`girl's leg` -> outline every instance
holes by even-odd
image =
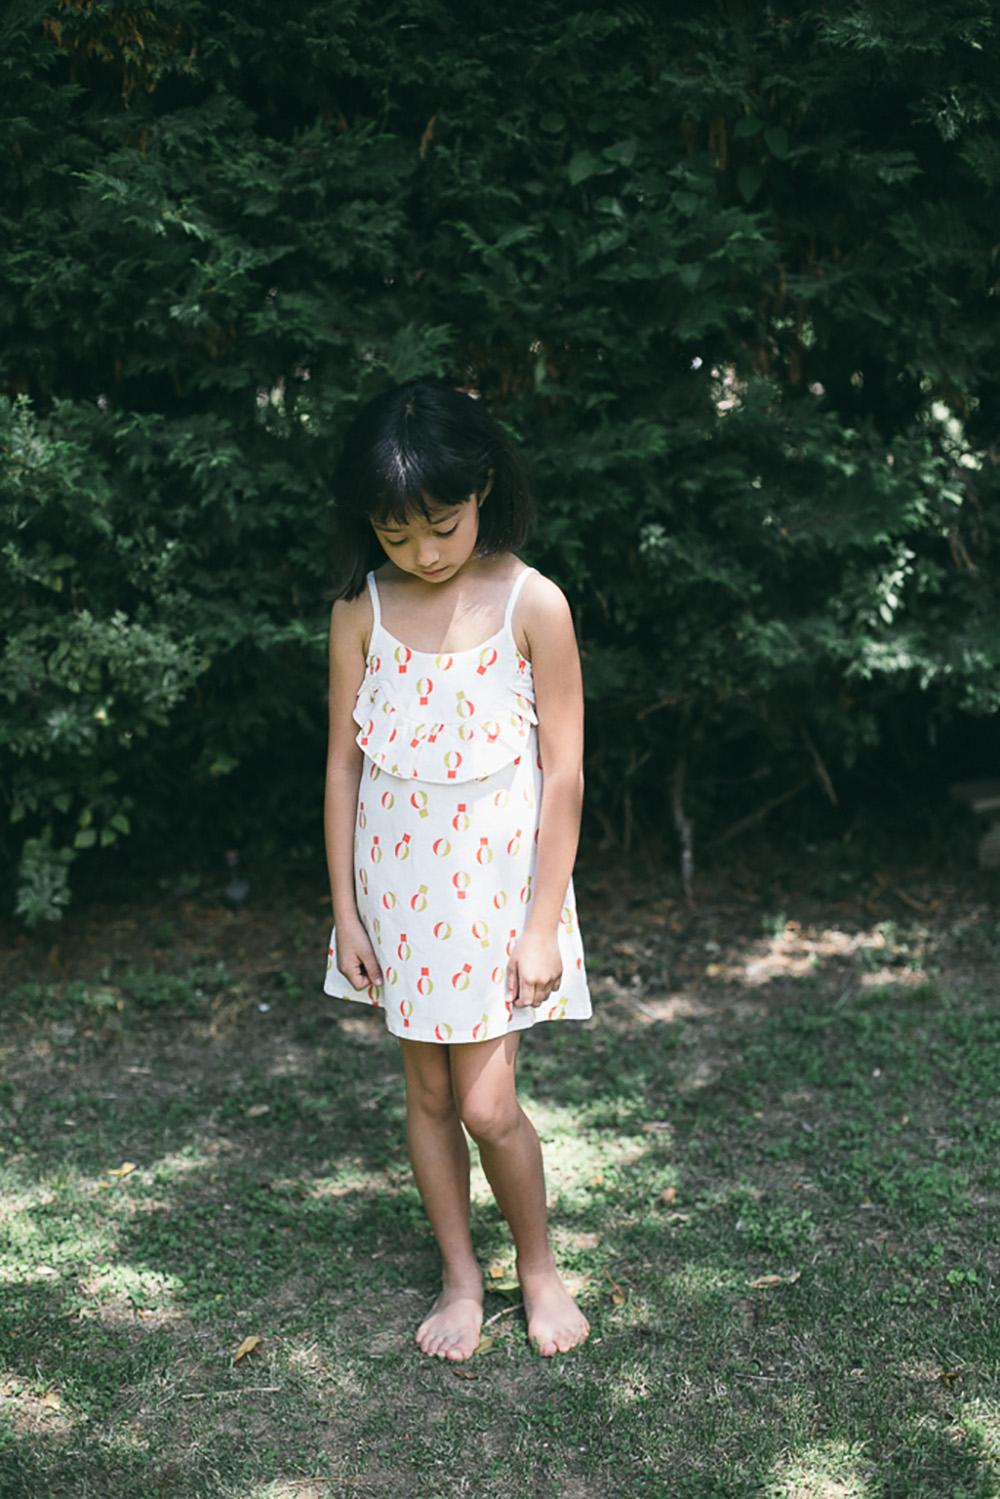
[[[477,1143],[483,1168],[515,1241],[517,1270],[524,1297],[529,1337],[544,1356],[566,1351],[586,1339],[590,1326],[561,1280],[549,1243],[543,1161],[538,1136],[516,1097],[514,1072],[520,1039],[520,1031],[489,1041],[449,1045],[453,1091],[462,1121]]]
[[[443,1266],[442,1291],[416,1333],[416,1341],[424,1352],[455,1360],[470,1357],[478,1343],[482,1321],[483,1288],[481,1271],[472,1248],[469,1221],[469,1151],[454,1099],[446,1045],[401,1039],[407,1095],[407,1141],[415,1178],[441,1253]]]

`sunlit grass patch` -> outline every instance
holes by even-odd
[[[806,1444],[775,1463],[771,1475],[760,1491],[768,1499],[878,1499],[882,1485],[873,1482],[876,1467],[866,1449],[868,1444],[837,1438]]]
[[[974,1449],[997,1482],[1000,1491],[1000,1397],[989,1398],[981,1396],[960,1401],[952,1434],[954,1440],[967,1442]]]
[[[0,1459],[2,1455],[4,1426],[17,1435],[33,1440],[64,1440],[70,1436],[79,1423],[80,1415],[70,1407],[61,1389],[38,1378],[9,1370],[0,1376]]]
[[[117,1226],[113,1216],[79,1206],[75,1210],[67,1210],[58,1194],[44,1192],[41,1202],[30,1200],[8,1218],[0,1254],[0,1280],[7,1282],[57,1281],[76,1267],[90,1265],[113,1254],[117,1243]]]

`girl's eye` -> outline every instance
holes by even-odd
[[[443,537],[449,536],[455,533],[458,528],[458,521],[449,530],[443,531],[436,531],[432,534]],[[397,548],[405,544],[405,538],[395,541],[387,539],[385,543],[390,547]]]

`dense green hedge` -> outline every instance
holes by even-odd
[[[415,372],[470,375],[519,439],[539,496],[541,525],[525,556],[563,583],[576,609],[587,682],[587,834],[596,841],[675,840],[671,787],[705,828],[808,780],[820,798],[861,753],[879,744],[898,704],[918,697],[917,734],[1000,707],[997,607],[998,184],[1000,180],[1000,25],[988,0],[851,7],[535,5],[516,9],[412,0],[387,5],[170,1],[151,6],[53,0],[9,6],[0,22],[0,406],[1,850],[16,908],[29,922],[57,915],[77,877],[107,844],[144,869],[181,851],[241,846],[310,859],[321,844],[331,468],[339,434],[358,401]]]

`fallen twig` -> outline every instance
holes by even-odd
[[[182,1392],[181,1399],[199,1399],[215,1397],[224,1398],[233,1398],[252,1393],[270,1393],[279,1392],[282,1387],[276,1386],[269,1386],[265,1387],[247,1387],[243,1389],[200,1392]]]
[[[501,1317],[519,1309],[523,1306],[523,1302],[513,1304],[498,1311],[485,1320],[483,1325],[487,1326]]]

